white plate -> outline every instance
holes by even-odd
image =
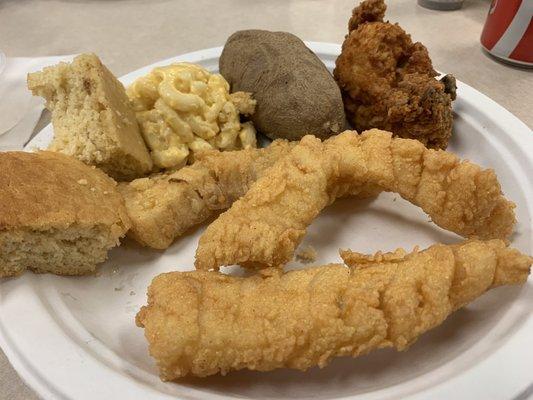
[[[247,398],[276,399],[296,398],[417,399],[511,399],[523,391],[533,379],[533,319],[531,315],[533,292],[531,281],[523,287],[504,287],[492,291],[451,317],[441,326],[425,335],[404,354],[385,349],[357,359],[339,359],[323,370],[313,369],[305,373],[287,370],[264,373],[244,371],[203,379],[189,379],[176,383],[161,383],[141,330],[134,325],[134,315],[145,302],[145,291],[152,278],[161,272],[192,269],[194,250],[202,227],[178,240],[165,252],[146,250],[127,240],[123,246],[112,251],[108,262],[99,268],[99,275],[78,278],[28,274],[0,283],[0,344],[14,366],[27,383],[45,399],[211,399]],[[533,137],[529,128],[507,111],[482,94],[459,82],[456,105],[455,133],[449,149],[463,157],[496,170],[505,193],[517,203],[518,224],[512,241],[514,246],[529,254],[533,253],[531,221],[533,192]],[[426,215],[397,196],[384,193],[375,201],[342,200],[323,212],[310,228],[304,243],[311,244],[319,251],[319,264],[339,260],[337,252],[340,247],[369,252],[441,242],[450,243],[458,241],[458,237],[429,223]],[[156,66],[178,61],[195,62],[216,72],[221,48],[214,48],[165,60],[126,75],[120,80],[127,85]],[[339,44],[309,43],[311,47],[331,70],[340,48]],[[53,131],[48,126],[29,146],[45,146],[49,141]]]
[[[5,68],[6,62],[6,57],[4,53],[0,50],[0,76],[1,74]]]

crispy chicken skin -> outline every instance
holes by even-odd
[[[354,9],[348,25],[349,32],[344,41],[341,55],[337,58],[334,76],[341,89],[347,117],[354,128],[359,132],[372,128],[378,128],[393,132],[395,136],[420,140],[428,148],[446,148],[452,131],[452,113],[451,102],[455,97],[455,79],[449,74],[444,82],[438,81],[426,48],[419,42],[413,43],[410,36],[398,25],[383,21],[386,7],[383,0],[366,0]]]
[[[488,239],[498,238],[505,239],[511,234],[515,221],[514,204],[504,197],[494,171],[482,168],[445,151],[427,149],[418,140],[393,138],[390,132],[373,129],[359,135],[349,130],[323,142],[312,136],[307,136],[251,186],[250,190],[207,228],[199,240],[195,264],[197,269],[210,270],[225,265],[239,264],[245,267],[279,267],[291,260],[309,225],[322,209],[341,196],[350,195],[365,195],[388,191],[395,192],[425,211],[437,225],[465,237]]]
[[[525,283],[533,259],[505,245],[501,240],[467,241],[457,245],[434,245],[424,251],[381,253],[371,256],[345,251],[341,253],[349,268],[338,263],[285,273],[270,269],[271,274],[256,275],[244,278],[203,271],[164,273],[155,278],[148,290],[148,305],[143,307],[136,317],[137,326],[144,327],[151,355],[156,358],[162,380],[172,380],[189,375],[202,377],[242,369],[265,371],[281,368],[304,370],[317,365],[324,368],[334,356],[355,357],[380,348],[393,347],[401,351],[416,341],[421,334],[441,324],[452,312],[474,300],[490,288],[501,285]]]

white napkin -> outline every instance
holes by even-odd
[[[18,58],[13,58],[7,57],[5,68],[0,74],[0,147],[4,149],[7,148],[21,148],[24,143],[30,138],[34,128],[38,121],[44,108],[44,101],[38,97],[33,97],[26,85],[26,78],[28,73],[37,71],[42,69],[43,67],[56,64],[61,61],[71,61],[74,55],[67,55],[63,56],[29,58],[24,57]]]

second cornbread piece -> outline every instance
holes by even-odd
[[[62,63],[28,75],[28,87],[34,95],[39,95],[46,99],[48,108],[52,111],[52,121],[54,129],[54,138],[48,149],[70,155],[89,165],[95,165],[117,180],[130,180],[147,174],[152,168],[152,161],[139,130],[135,115],[122,85],[94,54],[82,54],[74,59],[72,63]]]
[[[123,199],[117,191],[115,182],[101,171],[90,167],[71,157],[58,153],[46,151],[37,153],[11,152],[0,153],[0,266],[0,277],[19,275],[28,269],[38,272],[49,272],[62,275],[82,275],[94,271],[97,264],[105,260],[109,249],[117,245],[120,237],[124,236],[130,225]]]

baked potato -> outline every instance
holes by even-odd
[[[290,140],[298,140],[306,134],[312,134],[323,139],[342,131],[345,124],[344,108],[340,91],[332,76],[320,59],[297,37],[287,32],[273,32],[261,30],[246,30],[237,32],[230,36],[225,45],[219,62],[220,72],[230,84],[232,91],[240,91],[251,92],[257,103],[256,111],[251,117],[256,129],[272,139],[283,138]]]

